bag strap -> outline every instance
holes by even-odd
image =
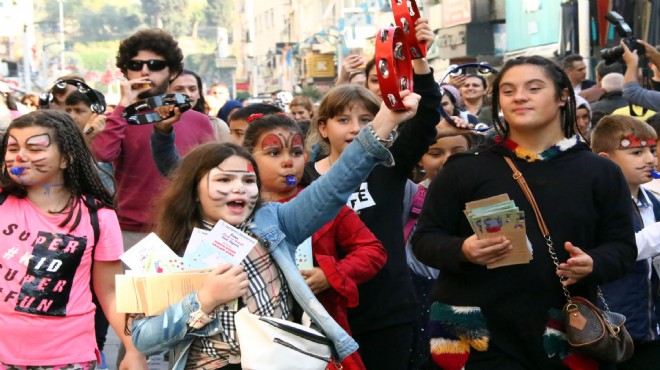
[[[93,229],[94,237],[94,248],[99,241],[100,235],[100,230],[98,214],[97,210],[96,197],[89,195],[84,196],[84,203],[88,210],[90,217],[90,222]]]
[[[541,231],[543,235],[546,240],[550,238],[549,231],[544,221],[534,197],[525,180],[521,172],[517,168],[511,159],[511,158],[505,156],[504,158],[507,163],[513,171],[513,177],[517,182],[522,189],[523,192],[532,207],[534,212]]]
[[[94,237],[92,248],[91,265],[90,269],[93,273],[95,258],[96,246],[99,240],[100,236],[100,230],[98,214],[97,209],[96,198],[91,195],[87,195],[83,197],[83,202],[87,208],[90,216],[90,223],[92,227],[93,231]]]
[[[83,198],[83,202],[87,209],[90,216],[90,223],[92,227],[93,231],[94,237],[92,248],[91,264],[90,269],[90,288],[92,292],[93,296],[93,300],[97,300],[96,295],[94,288],[94,282],[93,275],[95,262],[95,258],[96,246],[99,240],[100,236],[100,230],[98,214],[97,209],[96,198],[91,195],[86,195],[81,198]]]
[[[527,199],[531,205],[535,214],[539,227],[546,241],[546,244],[553,262],[558,271],[559,268],[559,261],[548,229],[546,225],[533,195],[522,174],[516,167],[511,158],[504,156],[504,159],[512,170],[514,179],[518,183]],[[562,285],[565,279],[564,277],[559,277],[563,292],[567,300],[568,304],[573,304],[571,295],[566,286]],[[603,294],[599,286],[597,284],[597,295],[602,302],[606,311],[610,311],[609,307],[606,302]]]

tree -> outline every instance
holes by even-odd
[[[161,28],[171,33],[176,37],[186,35],[190,25],[185,16],[185,12],[188,5],[188,0],[141,0],[142,6],[143,14],[147,15],[145,21],[151,27],[156,27]]]
[[[141,22],[139,17],[133,9],[123,8],[119,8],[112,5],[106,4],[99,10],[95,12],[91,11],[79,19],[79,35],[74,39],[79,42],[86,43],[96,41],[106,41],[126,38],[140,26]]]
[[[214,26],[221,26],[226,28],[231,29],[230,25],[231,21],[231,16],[235,6],[235,0],[207,0],[208,8],[207,6],[206,15],[208,24]]]

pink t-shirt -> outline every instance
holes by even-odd
[[[74,231],[69,234],[69,226],[59,227],[66,215],[49,215],[42,212],[29,200],[9,196],[0,208],[0,362],[15,365],[55,365],[95,360],[96,343],[94,325],[94,315],[95,307],[91,300],[90,286],[92,249],[94,235],[87,207],[83,205],[80,223]],[[123,250],[121,234],[116,214],[113,210],[105,208],[98,210],[100,235],[94,258],[98,261],[117,261]]]

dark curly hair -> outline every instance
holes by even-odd
[[[10,130],[36,126],[54,130],[53,144],[57,146],[61,154],[67,160],[67,167],[63,170],[64,186],[70,191],[70,196],[62,209],[53,211],[53,213],[62,213],[69,209],[67,216],[59,226],[62,227],[72,222],[70,229],[72,232],[78,225],[81,219],[82,195],[96,197],[98,207],[104,206],[116,210],[115,200],[113,196],[104,185],[98,173],[98,166],[85,142],[81,131],[70,116],[66,113],[50,109],[33,111],[32,112],[15,119],[9,126],[0,146],[0,152],[2,156],[2,172],[0,172],[0,187],[2,191],[20,198],[27,197],[27,189],[21,184],[14,182],[10,176],[4,161],[7,149]]]
[[[181,73],[183,66],[183,54],[176,41],[171,34],[161,29],[156,28],[140,30],[121,42],[116,58],[116,66],[126,75],[127,71],[126,64],[142,50],[150,51],[165,58],[171,73],[175,76],[173,79]]]

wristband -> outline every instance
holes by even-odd
[[[394,130],[390,133],[387,139],[381,139],[375,131],[372,122],[369,122],[366,127],[377,140],[386,148],[390,148],[398,136],[398,131]]]
[[[391,0],[391,4],[396,26],[400,27],[403,31],[412,59],[416,59],[425,58],[427,51],[426,44],[425,42],[421,43],[417,40],[416,34],[415,23],[420,17],[420,13],[416,4],[415,0]]]

